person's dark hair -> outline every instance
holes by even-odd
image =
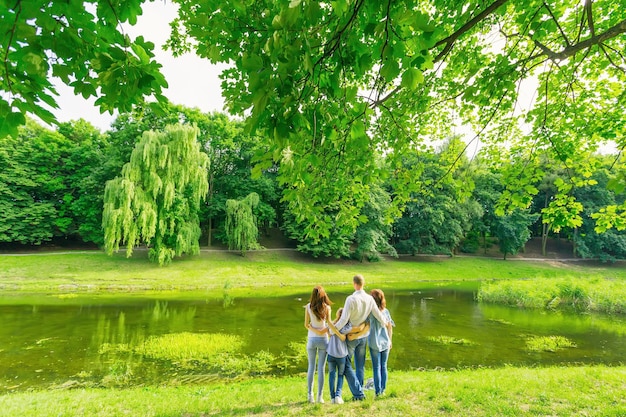
[[[382,310],[386,308],[386,301],[385,296],[383,291],[379,289],[373,289],[370,294],[374,299],[379,309]]]
[[[362,275],[358,274],[353,277],[353,283],[361,287],[364,285],[364,278]]]
[[[312,292],[310,300],[310,306],[311,310],[316,317],[320,320],[324,320],[329,319],[328,314],[328,308],[332,303],[325,291],[323,287],[318,285],[319,286],[315,286]]]

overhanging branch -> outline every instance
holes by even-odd
[[[590,38],[576,44],[568,46],[559,52],[554,52],[537,40],[533,42],[542,50],[543,54],[553,61],[556,62],[567,59],[582,50],[587,49],[595,45],[599,45],[606,41],[626,32],[626,21],[625,19],[601,34]]]
[[[434,60],[436,62],[446,55],[452,48],[457,39],[496,10],[509,0],[497,0],[480,13],[470,20],[449,36],[439,41],[435,44],[435,47],[445,45],[444,49],[440,52]]]

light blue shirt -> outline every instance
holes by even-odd
[[[371,314],[369,318],[370,326],[370,332],[368,337],[368,341],[370,348],[376,351],[380,352],[388,350],[390,348],[391,342],[389,335],[385,326],[383,325]],[[395,323],[392,319],[388,310],[384,309],[381,313],[385,317],[386,321],[390,322],[393,327],[395,327]]]
[[[336,358],[342,358],[347,356],[349,352],[348,351],[346,342],[341,340],[338,336],[331,332],[330,331],[331,335],[327,349],[327,353],[332,356]],[[353,326],[349,321],[346,325],[339,330],[340,333],[345,335],[351,331]]]

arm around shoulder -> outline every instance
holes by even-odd
[[[333,334],[340,338],[340,340],[345,341],[347,336],[341,333],[340,332],[332,322],[333,321],[328,321],[328,327]]]

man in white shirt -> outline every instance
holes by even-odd
[[[358,326],[367,320],[371,313],[383,326],[387,326],[387,321],[378,308],[374,299],[371,295],[367,294],[363,289],[365,282],[364,277],[360,274],[353,276],[353,286],[355,290],[353,294],[347,297],[345,303],[342,315],[338,322],[334,324],[339,330],[350,321],[354,326]],[[369,332],[363,334],[357,339],[348,341],[349,361],[354,356],[357,379],[362,387],[364,380],[364,370],[366,351],[366,346]],[[351,366],[349,362],[345,366]]]

